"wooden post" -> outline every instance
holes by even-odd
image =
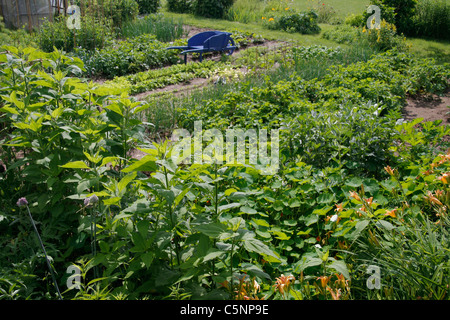
[[[51,0],[48,0],[49,14],[49,20],[52,21],[53,21],[53,17],[52,8]]]
[[[32,23],[31,12],[30,0],[27,0],[26,2],[27,10],[28,23],[28,27],[30,34],[32,31],[32,27],[33,27]]]
[[[20,16],[19,5],[18,0],[16,0],[16,4],[17,20],[17,28],[20,28]]]

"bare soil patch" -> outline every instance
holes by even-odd
[[[446,125],[450,124],[450,88],[448,88],[442,96],[435,95],[410,98],[407,99],[407,104],[404,108],[403,113],[405,120],[411,120],[423,117],[424,121],[428,121],[443,120],[442,125]]]

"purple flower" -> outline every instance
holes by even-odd
[[[19,198],[19,199],[16,204],[17,204],[17,206],[21,207],[29,205],[28,204],[28,202],[26,198],[24,197],[23,197]]]
[[[90,203],[93,204],[97,203],[99,200],[98,196],[96,196],[95,194],[91,196],[90,199]]]
[[[92,205],[98,202],[99,200],[98,196],[95,195],[95,194],[90,197],[84,199],[84,206],[87,206]]]

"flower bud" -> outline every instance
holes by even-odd
[[[21,207],[29,205],[28,204],[28,202],[26,198],[25,197],[21,197],[17,202],[17,206]]]

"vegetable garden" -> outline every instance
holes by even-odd
[[[217,300],[448,300],[450,279],[450,147],[448,115],[437,121],[405,120],[404,109],[408,98],[448,96],[450,70],[447,34],[435,33],[447,50],[432,58],[420,54],[411,47],[410,36],[431,36],[433,26],[397,31],[418,19],[413,10],[382,21],[380,29],[368,29],[365,9],[337,16],[328,2],[322,7],[312,0],[308,10],[300,10],[299,1],[251,1],[264,16],[253,17],[240,1],[214,1],[74,0],[85,12],[80,30],[67,28],[65,15],[45,23],[31,35],[23,30],[9,30],[0,25],[0,183],[0,299]],[[186,43],[190,30],[204,29],[207,22],[227,24],[239,49],[231,56],[205,53],[203,63],[193,54],[186,65],[177,51],[164,48]],[[277,170],[268,173],[262,160],[253,163],[250,136],[232,143],[232,151],[242,151],[246,161],[227,161],[212,142],[211,133],[224,138],[227,131],[279,133],[263,143],[260,138],[258,148],[277,153]],[[179,147],[173,133],[181,130],[204,136],[199,145],[205,152],[197,155],[194,142],[187,151],[198,161],[176,162],[173,158]],[[387,12],[399,11],[391,1],[372,1]],[[401,1],[410,6],[433,6],[427,1]],[[305,46],[301,39],[316,41]],[[441,1],[443,8],[450,8],[449,2]]]

